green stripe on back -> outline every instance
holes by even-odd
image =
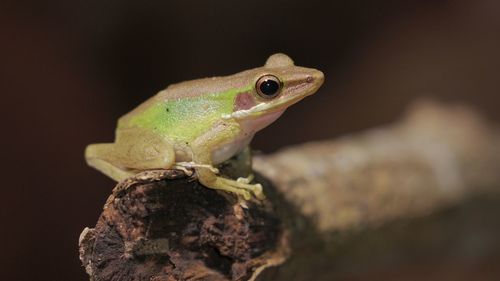
[[[220,120],[222,115],[232,113],[234,106],[235,98],[239,93],[250,90],[249,86],[242,89],[233,89],[223,93],[207,94],[199,97],[195,97],[173,100],[167,100],[164,102],[153,105],[137,115],[131,118],[126,126],[136,126],[150,129],[161,135],[180,141],[191,141],[208,130],[216,122]]]

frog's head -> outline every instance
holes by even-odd
[[[248,79],[250,85],[247,90],[237,95],[235,101],[234,111],[229,117],[239,120],[253,119],[268,116],[273,119],[277,118],[283,111],[291,105],[316,92],[323,82],[324,76],[322,72],[318,70],[309,68],[295,66],[293,61],[285,54],[278,53],[273,55],[268,58],[264,66],[240,73],[240,74]]]

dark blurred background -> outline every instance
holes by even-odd
[[[84,147],[91,142],[112,141],[116,119],[139,103],[171,83],[197,78],[228,74],[262,65],[271,53],[286,52],[300,65],[318,68],[326,73],[326,81],[320,92],[291,108],[278,122],[256,136],[254,147],[267,153],[287,145],[335,137],[395,121],[415,97],[430,96],[446,101],[470,104],[491,120],[499,121],[500,57],[500,2],[495,0],[377,1],[316,0],[300,1],[158,1],[99,1],[93,0],[7,1],[0,2],[0,91],[2,100],[2,178],[0,280],[89,280],[78,260],[77,244],[79,232],[86,226],[94,226],[114,183],[98,172],[87,167],[83,158]],[[419,263],[377,270],[379,280],[408,280],[404,276],[422,276],[421,280],[446,280],[441,273],[453,271],[457,280],[471,272],[489,277],[499,276],[499,263],[491,260],[477,263],[429,262],[424,257]],[[374,276],[364,274],[354,280],[374,280]]]

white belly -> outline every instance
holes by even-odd
[[[254,135],[250,135],[249,137],[236,139],[234,142],[228,143],[223,145],[212,152],[212,163],[215,165],[219,164],[229,159],[241,151],[248,146],[251,141]]]

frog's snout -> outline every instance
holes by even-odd
[[[314,70],[311,74],[306,77],[306,82],[309,83],[318,83],[320,87],[324,80],[324,73],[318,70]]]
[[[310,94],[312,94],[314,93],[320,88],[324,81],[324,75],[321,71],[314,69],[307,75],[305,82],[309,84],[311,88],[310,90]]]

